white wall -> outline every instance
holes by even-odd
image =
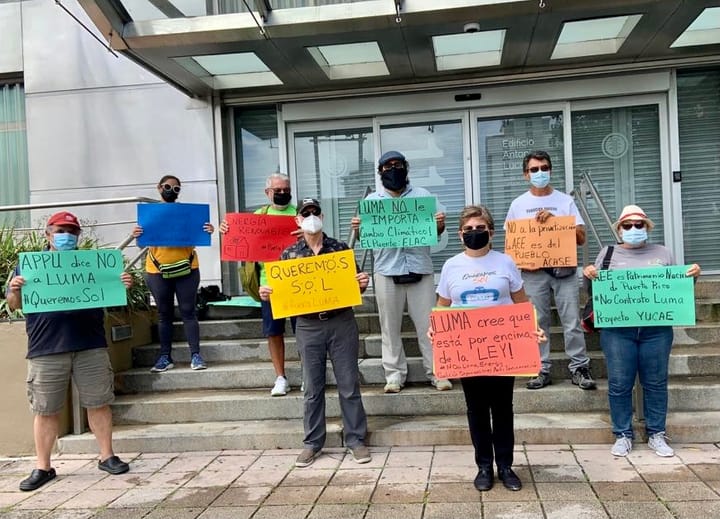
[[[218,211],[217,176],[215,160],[212,105],[208,102],[190,99],[123,56],[115,57],[51,0],[34,0],[11,5],[20,16],[22,32],[22,66],[25,84],[31,203],[84,200],[136,196],[157,197],[156,183],[163,174],[172,173],[183,181],[182,202],[210,203],[212,221],[217,227]],[[116,224],[97,227],[96,232],[103,243],[116,244],[130,233],[135,219],[135,204],[68,208],[85,221]],[[199,248],[203,284],[220,283],[219,239],[216,234],[212,248]],[[96,31],[91,21],[74,0],[66,0],[62,3],[89,27]],[[54,211],[46,209],[34,212],[33,223],[37,223]],[[5,53],[0,49],[0,67]],[[0,26],[4,46],[5,33]]]

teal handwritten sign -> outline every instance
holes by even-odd
[[[436,202],[435,197],[418,197],[416,198],[394,198],[362,200],[359,204],[360,230],[360,247],[364,249],[399,248],[409,247],[430,246],[437,244],[438,240],[437,231],[437,225],[435,220]]]
[[[593,305],[595,326],[600,328],[646,326],[664,326],[695,325],[694,279],[685,275],[690,266],[666,266],[639,269],[617,270],[599,270],[597,279],[593,280]]]
[[[25,283],[22,289],[22,307],[24,314],[117,306],[124,306],[128,303],[126,289],[120,278],[123,268],[122,253],[118,250],[101,250],[52,251],[23,253],[19,255],[20,275],[24,277]]]

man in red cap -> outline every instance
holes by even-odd
[[[21,491],[36,490],[56,477],[55,469],[51,467],[51,453],[59,431],[60,414],[66,399],[66,392],[71,376],[78,387],[80,404],[87,409],[88,422],[97,440],[100,451],[99,469],[112,474],[120,474],[129,471],[129,465],[114,454],[112,447],[112,416],[110,405],[114,399],[113,373],[108,354],[104,326],[104,308],[86,309],[26,314],[26,329],[28,336],[28,394],[34,418],[34,439],[37,458],[36,467],[19,485]],[[49,218],[46,229],[47,251],[64,251],[76,249],[81,228],[78,218],[70,212],[58,212]],[[25,282],[18,265],[7,284],[6,299],[11,310],[22,309],[22,288]],[[120,278],[126,287],[131,287],[132,281],[130,274],[123,273]]]

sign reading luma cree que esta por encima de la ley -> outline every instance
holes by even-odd
[[[686,276],[689,265],[616,270],[598,270],[598,276],[592,283],[594,319],[595,327],[602,328],[644,326],[680,326],[695,325],[695,317],[694,278]]]
[[[438,244],[437,225],[435,217],[437,203],[434,197],[401,197],[397,198],[369,199],[359,201],[360,232],[360,247],[364,249],[398,248],[411,247],[430,246]]]
[[[124,265],[122,255],[119,250],[94,249],[90,250],[31,252],[19,254],[19,270],[25,281],[22,290],[22,311],[27,314],[34,313],[106,307],[123,306],[127,304],[127,290],[120,278]]]

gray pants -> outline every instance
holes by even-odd
[[[298,317],[296,327],[296,342],[303,366],[304,398],[304,447],[316,450],[323,448],[326,438],[325,397],[326,365],[329,356],[336,380],[343,425],[344,444],[348,447],[355,447],[364,443],[367,430],[367,420],[360,393],[358,361],[359,347],[359,334],[357,324],[352,309],[324,321]]]
[[[523,271],[522,276],[525,290],[537,312],[539,326],[545,333],[548,338],[546,342],[540,343],[541,371],[549,374],[551,366],[550,356],[551,296],[554,296],[556,306],[562,324],[566,354],[570,359],[569,368],[572,373],[580,367],[586,367],[590,364],[587,356],[585,339],[580,324],[578,295],[579,291],[578,281],[575,275],[559,279],[553,277],[545,271]]]

